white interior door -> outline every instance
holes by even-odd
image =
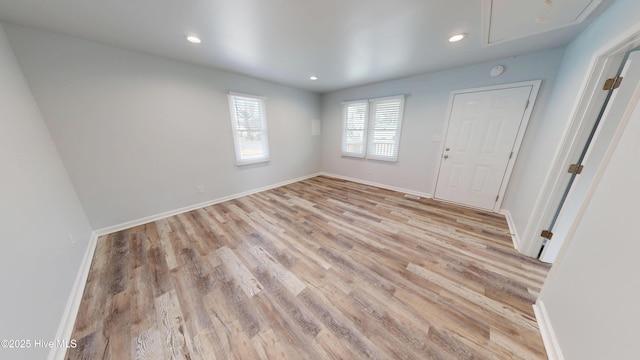
[[[483,209],[493,210],[501,194],[501,190],[516,145],[521,127],[523,131],[530,112],[525,116],[534,85],[529,85],[454,94],[446,134],[434,197],[443,200]]]
[[[576,178],[567,194],[567,198],[562,207],[552,229],[553,237],[545,246],[540,258],[542,262],[553,263],[560,251],[576,219],[577,215],[585,200],[592,183],[596,177],[598,169],[611,145],[614,136],[625,113],[631,111],[630,104],[640,86],[640,51],[635,51],[630,53],[628,58],[620,75],[623,80],[618,89],[613,90],[611,97],[607,103],[599,124],[582,161],[583,169],[581,174],[576,176]]]

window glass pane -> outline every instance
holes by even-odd
[[[241,98],[237,97],[235,101],[236,120],[238,129],[261,129],[261,121],[260,102],[253,99]]]
[[[364,102],[353,103],[345,105],[344,117],[344,127],[343,134],[342,153],[345,155],[363,157],[365,152],[366,136],[368,106],[368,102],[364,101]]]
[[[264,157],[263,143],[262,138],[262,131],[238,131],[238,140],[240,144],[240,156],[242,160],[257,159]]]
[[[367,103],[361,104],[349,105],[347,108],[347,129],[355,129],[364,130],[366,121]]]
[[[372,110],[373,116],[367,156],[376,159],[393,161],[397,160],[400,132],[404,102],[404,98],[398,98],[375,101],[372,101]]]
[[[393,102],[379,103],[375,105],[375,121],[374,125],[375,129],[392,129],[394,130],[398,128],[400,107],[399,109],[399,101],[395,101]]]
[[[266,121],[264,102],[262,98],[229,94],[229,102],[234,138],[236,161],[240,165],[264,161],[269,161],[269,156]]]
[[[364,153],[364,130],[347,130],[345,143],[347,152],[356,153]]]

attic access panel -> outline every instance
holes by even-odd
[[[483,12],[484,16],[483,23],[483,42],[484,46],[522,38],[551,30],[578,24],[588,17],[600,4],[603,0],[483,0]]]

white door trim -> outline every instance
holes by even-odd
[[[454,99],[456,95],[461,94],[505,89],[528,86],[532,87],[531,93],[529,97],[529,104],[524,113],[520,128],[517,134],[514,146],[513,155],[507,166],[505,174],[498,195],[498,200],[494,205],[492,211],[499,212],[509,180],[523,140],[526,129],[532,113],[541,84],[541,80],[529,81],[474,88],[458,90],[455,90],[450,93],[448,108],[443,129],[442,140],[440,146],[438,159],[434,173],[434,179],[431,193],[435,194],[440,168],[444,154],[445,142],[452,112]]]

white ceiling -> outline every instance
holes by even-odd
[[[597,15],[614,0],[606,0],[582,23],[527,37],[525,41],[506,41],[486,47],[482,47],[483,13],[487,13],[487,1],[471,0],[49,0],[0,0],[0,21],[25,25],[170,58],[222,69],[318,92],[323,92],[422,73],[442,70],[566,45]],[[501,12],[516,25],[523,17],[530,17],[525,7],[511,6],[507,12]],[[459,32],[468,33],[467,39],[455,44],[447,43],[448,36]],[[185,41],[186,34],[195,34],[202,38],[203,44],[194,45]],[[506,7],[509,3],[542,2],[546,0],[500,0]],[[319,76],[319,81],[309,81],[311,75]]]

